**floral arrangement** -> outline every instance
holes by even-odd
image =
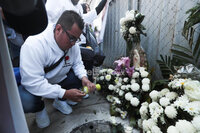
[[[145,30],[145,27],[141,24],[145,16],[138,12],[139,11],[130,10],[132,11],[127,11],[125,17],[121,18],[120,21],[120,26],[121,26],[120,30],[122,34],[122,35],[127,42],[127,43],[140,42],[140,34],[142,34],[146,36],[146,35],[147,34],[142,31]]]
[[[196,80],[177,78],[180,76],[174,76],[175,78],[168,84],[169,88],[165,88],[159,91],[155,90],[151,91],[149,95],[151,99],[151,103],[144,102],[141,107],[139,111],[141,116],[141,118],[138,122],[138,126],[142,128],[144,132],[167,133],[195,133],[200,132],[200,82]]]
[[[106,69],[100,70],[98,77],[96,82],[101,85],[102,88],[100,92],[104,93],[107,100],[112,104],[111,111],[111,115],[113,114],[114,115],[118,114],[124,119],[128,115],[137,119],[140,118],[139,111],[140,106],[142,102],[146,100],[145,98],[148,98],[148,93],[150,90],[150,80],[148,77],[149,74],[144,67],[140,67],[136,68],[130,66],[130,61],[129,57],[123,57],[113,63],[117,65],[116,66],[115,70],[111,69]]]

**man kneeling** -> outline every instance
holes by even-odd
[[[86,71],[83,64],[81,58],[79,45],[75,44],[82,32],[83,26],[84,28],[84,23],[80,16],[76,12],[72,11],[65,11],[61,16],[56,24],[57,25],[53,25],[49,24],[46,30],[40,34],[33,36],[28,37],[23,45],[21,49],[20,58],[20,72],[22,80],[21,79],[22,86],[19,87],[19,91],[23,107],[25,113],[32,113],[36,112],[36,122],[38,127],[42,128],[47,127],[50,123],[50,121],[45,108],[43,98],[50,98],[54,99],[53,106],[64,114],[69,114],[72,112],[72,108],[67,104],[76,104],[76,102],[80,102],[85,95],[82,91],[78,90],[83,86],[87,86],[90,92],[95,91],[95,85],[88,80]],[[50,68],[53,66],[52,71]]]

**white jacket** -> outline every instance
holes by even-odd
[[[61,50],[55,41],[53,32],[54,26],[50,24],[45,31],[40,34],[33,36],[28,37],[24,44],[22,46],[20,54],[20,73],[22,78],[21,82],[24,87],[31,93],[35,95],[50,98],[62,98],[65,92],[65,89],[61,88],[61,85],[56,85],[68,76],[66,75],[72,67],[76,76],[77,75],[80,80],[84,76],[86,76],[86,71],[85,69],[81,58],[79,45],[75,45],[71,48],[69,49],[67,55],[65,56],[69,56],[69,58],[66,62],[63,60],[56,68],[49,72],[45,74],[44,69],[44,67],[50,66],[54,64],[64,55],[64,51]]]

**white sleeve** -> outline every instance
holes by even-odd
[[[20,72],[22,80],[21,81],[22,85],[24,86],[26,90],[33,94],[33,95],[40,96],[48,98],[62,98],[66,90],[61,88],[61,86],[56,84],[54,85],[50,84],[46,78],[45,77],[44,67],[45,57],[45,52],[41,50],[42,48],[32,41],[36,47],[30,47],[30,46],[25,44],[23,45],[22,46],[20,54]]]
[[[92,24],[95,19],[97,18],[97,14],[96,10],[92,10],[86,14],[83,14],[83,18],[85,23]]]
[[[75,47],[75,49],[74,53],[76,54],[74,59],[75,59],[74,63],[72,67],[76,76],[78,76],[79,79],[81,79],[85,76],[87,76],[87,73],[83,64],[82,58],[81,57],[80,48],[78,44],[77,44],[73,47]]]

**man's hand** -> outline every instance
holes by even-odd
[[[95,84],[89,81],[87,77],[83,77],[82,80],[82,84],[83,86],[87,86],[90,93],[91,92],[92,92],[96,90],[96,88]]]
[[[87,95],[81,91],[77,89],[69,89],[71,90],[66,90],[64,95],[63,98],[64,99],[68,99],[75,102],[80,102],[82,100],[83,96]]]

